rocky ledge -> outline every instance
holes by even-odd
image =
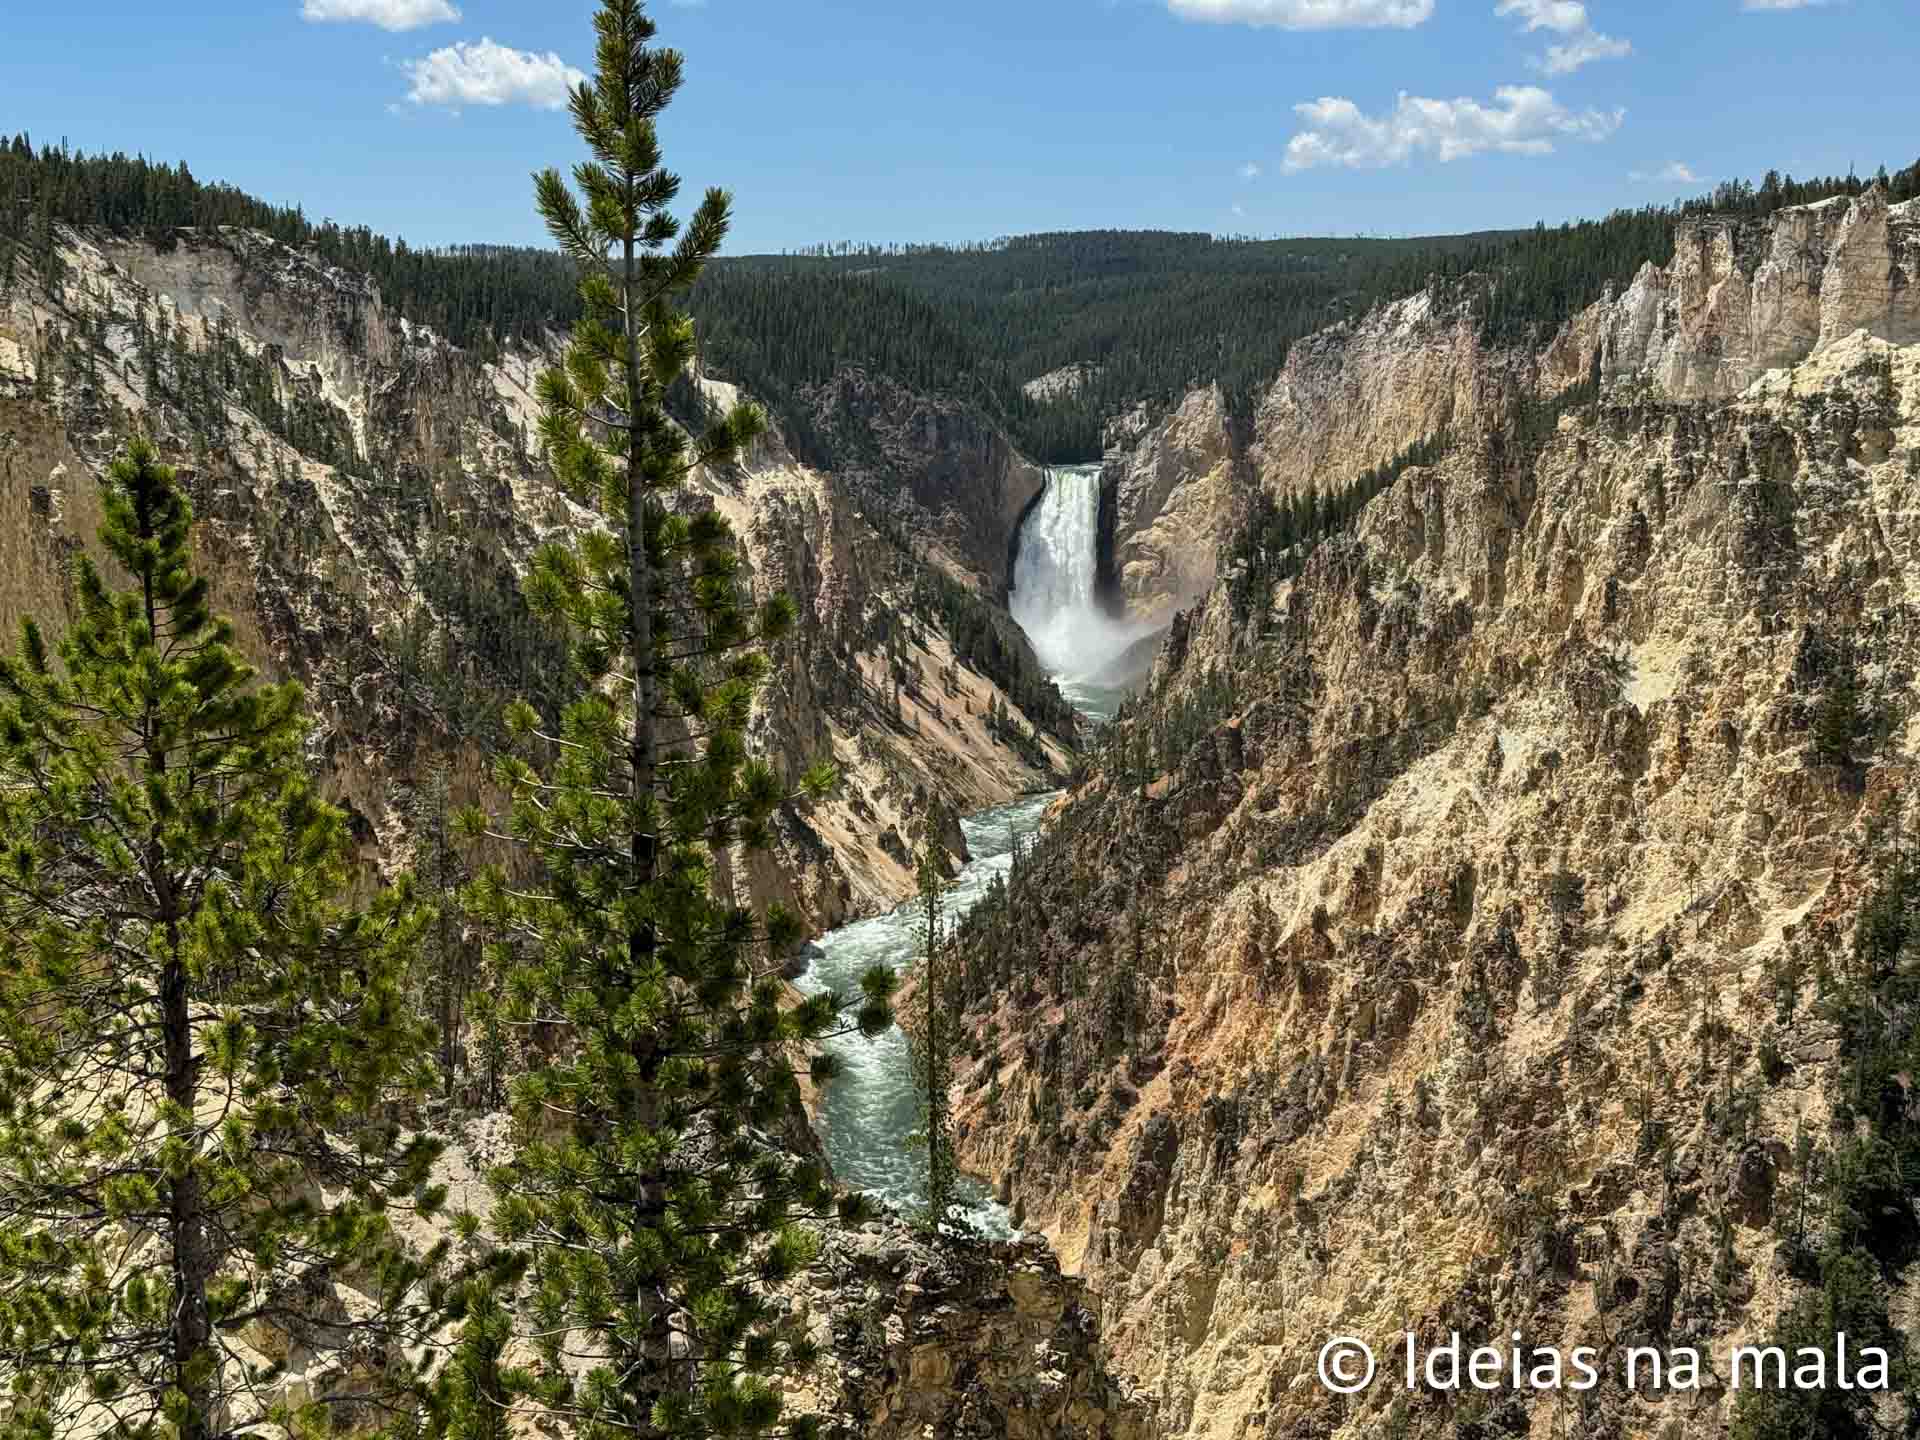
[[[1150,1403],[1107,1373],[1100,1341],[1097,1303],[1078,1280],[1065,1276],[1045,1241],[981,1242],[934,1238],[889,1221],[830,1235],[799,1299],[825,1358],[797,1402],[831,1417],[832,1435],[872,1440],[939,1437],[943,1440],[1148,1440]]]

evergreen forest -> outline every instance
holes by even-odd
[[[1871,181],[1857,174],[1803,179],[1770,171],[1760,182],[1728,181],[1695,198],[1557,226],[1441,237],[1252,239],[1193,232],[1103,230],[1026,235],[964,245],[817,245],[800,254],[719,258],[702,274],[688,302],[701,327],[702,363],[767,404],[802,458],[823,465],[833,458],[809,408],[810,390],[851,366],[968,402],[1003,423],[1029,457],[1044,463],[1086,462],[1101,455],[1106,421],[1137,406],[1166,407],[1193,385],[1219,382],[1233,411],[1246,415],[1297,339],[1438,281],[1442,293],[1473,307],[1485,340],[1506,345],[1537,343],[1609,289],[1621,290],[1644,264],[1671,261],[1676,222],[1716,215],[1759,221],[1780,208],[1863,191]],[[141,234],[161,249],[179,243],[180,229],[244,225],[371,279],[402,313],[483,354],[556,334],[580,318],[576,266],[556,249],[479,244],[429,250],[197,179],[185,165],[35,145],[24,133],[0,145],[0,287],[9,283],[16,248],[50,253],[55,222]],[[1920,196],[1920,162],[1876,176],[1895,203]],[[1074,366],[1075,382],[1046,389],[1031,382]]]

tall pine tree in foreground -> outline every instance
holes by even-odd
[[[554,170],[536,177],[538,205],[554,238],[582,269],[585,311],[562,366],[541,378],[542,441],[557,476],[606,526],[538,554],[526,590],[536,609],[569,625],[584,686],[553,727],[520,704],[508,716],[518,749],[495,767],[512,809],[500,833],[530,851],[531,884],[486,871],[471,888],[474,912],[500,939],[510,1013],[548,1057],[514,1086],[517,1159],[496,1177],[498,1231],[532,1258],[530,1311],[541,1360],[534,1396],[586,1439],[816,1433],[815,1420],[784,1417],[769,1376],[812,1355],[769,1306],[764,1291],[810,1260],[807,1216],[861,1213],[856,1201],[835,1198],[819,1163],[790,1157],[769,1137],[800,1104],[796,1066],[812,1043],[846,1023],[836,996],[787,1007],[773,957],[798,938],[791,916],[753,913],[714,896],[713,856],[730,845],[761,845],[786,788],[768,765],[747,758],[743,732],[769,662],[757,647],[781,636],[792,616],[785,601],[755,611],[743,596],[734,536],[718,513],[676,501],[676,489],[695,466],[728,462],[761,430],[760,414],[743,405],[691,442],[666,415],[665,393],[693,361],[692,325],[676,307],[728,229],[728,196],[711,190],[684,231],[668,212],[680,184],[661,164],[654,123],[681,83],[681,56],[650,45],[655,29],[635,0],[607,0],[597,18],[597,75],[573,91],[570,111],[592,157],[574,168],[578,197]],[[853,1022],[873,1032],[889,1023],[890,973],[875,971]],[[832,776],[815,772],[802,785],[822,789]]]
[[[426,919],[400,887],[358,910],[347,903],[351,854],[343,815],[317,796],[300,754],[305,725],[297,685],[257,685],[189,565],[190,508],[170,471],[139,443],[109,472],[101,541],[133,583],[116,593],[87,558],[79,562],[73,622],[56,658],[31,620],[15,657],[0,662],[0,1393],[0,1436],[98,1435],[196,1440],[289,1433],[382,1403],[402,1377],[354,1369],[298,1412],[270,1406],[274,1378],[235,1344],[279,1332],[321,1334],[340,1351],[398,1340],[414,1320],[423,1266],[394,1237],[388,1206],[437,1200],[424,1187],[435,1144],[399,1133],[391,1108],[431,1084],[431,1030],[410,1014],[402,993],[410,952]],[[351,1316],[328,1304],[335,1280],[361,1292]]]

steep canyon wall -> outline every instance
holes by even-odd
[[[1831,1004],[1863,904],[1889,882],[1889,828],[1912,824],[1920,599],[1920,335],[1912,327],[1915,215],[1871,192],[1860,200],[1782,213],[1770,227],[1692,225],[1673,262],[1580,316],[1542,360],[1482,354],[1463,323],[1407,303],[1303,345],[1263,404],[1249,459],[1262,485],[1327,486],[1441,428],[1457,442],[1439,464],[1409,469],[1289,578],[1254,588],[1221,580],[1173,624],[1148,701],[1058,813],[1007,902],[972,938],[974,1062],[960,1081],[964,1158],[1049,1236],[1102,1302],[1113,1365],[1154,1396],[1163,1433],[1176,1436],[1721,1435],[1740,1414],[1723,1362],[1733,1344],[1765,1340],[1806,1287],[1789,1235],[1831,1194],[1823,1167],[1847,1147],[1845,1034]],[[1558,1347],[1693,1346],[1722,1361],[1698,1394],[1627,1393],[1613,1365],[1593,1393],[1406,1395],[1392,1379],[1342,1399],[1313,1377],[1318,1346],[1342,1333],[1385,1346],[1402,1330]],[[1914,1331],[1916,1286],[1892,1264],[1885,1323]],[[1596,399],[1554,408],[1549,397],[1590,373],[1597,354],[1610,382]],[[1166,492],[1217,485],[1205,455]],[[1793,270],[1770,258],[1808,246],[1818,261]]]
[[[127,435],[144,430],[187,475],[201,520],[197,539],[220,606],[234,614],[243,646],[271,675],[301,678],[319,717],[315,751],[378,854],[404,862],[411,788],[432,761],[451,760],[462,800],[480,793],[490,719],[511,693],[554,693],[566,682],[562,643],[520,603],[517,581],[535,547],[595,522],[555,486],[538,456],[533,384],[546,355],[512,349],[490,364],[393,312],[370,282],[246,231],[182,232],[163,245],[67,232],[57,279],[28,270],[0,306],[0,422],[9,522],[0,545],[0,623],[64,615],[67,553],[93,544],[98,475]],[[802,611],[754,725],[755,740],[793,776],[818,757],[838,760],[847,782],[833,800],[783,815],[779,846],[736,867],[753,894],[793,901],[816,929],[884,907],[912,890],[904,838],[932,796],[963,812],[1045,785],[1066,752],[954,649],[939,620],[913,619],[894,675],[880,652],[880,632],[905,612],[923,562],[908,537],[877,530],[852,478],[798,464],[775,434],[732,473],[695,476],[687,502],[722,507],[744,541],[757,595],[789,589]],[[949,407],[922,427],[912,398],[890,393],[910,436],[941,460],[931,484],[948,498],[929,550],[952,545],[952,570],[988,574],[1038,476],[986,422]],[[1004,700],[1034,738],[1017,746],[987,723],[991,702]],[[707,381],[708,399],[729,400],[731,387]]]

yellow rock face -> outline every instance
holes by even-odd
[[[1176,623],[1156,675],[1170,697],[1214,705],[1180,753],[1132,778],[1095,780],[1065,807],[1060,845],[1031,871],[1019,979],[992,1019],[1000,1045],[960,1086],[967,1169],[997,1178],[1100,1298],[1111,1364],[1157,1398],[1162,1434],[1193,1437],[1451,1435],[1451,1412],[1428,1403],[1395,1420],[1393,1381],[1343,1401],[1314,1378],[1317,1349],[1336,1334],[1386,1347],[1409,1328],[1430,1339],[1458,1329],[1567,1350],[1634,1333],[1685,1335],[1711,1355],[1765,1334],[1791,1288],[1775,1251],[1799,1126],[1824,1122],[1835,1035],[1812,1006],[1814,969],[1844,954],[1873,873],[1871,831],[1912,808],[1914,655],[1920,651],[1920,333],[1910,323],[1911,218],[1869,197],[1785,215],[1768,234],[1683,233],[1677,262],[1581,318],[1538,366],[1477,355],[1458,329],[1403,305],[1301,347],[1262,411],[1253,462],[1275,489],[1341,480],[1450,418],[1462,443],[1440,464],[1409,470],[1293,580],[1238,606],[1220,583]],[[1514,1433],[1703,1437],[1726,1433],[1727,1396],[1666,1402],[1616,1387],[1520,1398]],[[1894,728],[1843,771],[1814,753],[1810,720],[1841,644]],[[1599,347],[1614,377],[1598,404],[1570,408],[1531,450],[1463,423],[1581,378]],[[1117,1054],[1101,1051],[1091,1001],[1134,948],[1132,916],[1142,916],[1137,1028]],[[1700,336],[1753,336],[1700,366]],[[1802,284],[1786,261],[1805,248],[1821,258]]]

